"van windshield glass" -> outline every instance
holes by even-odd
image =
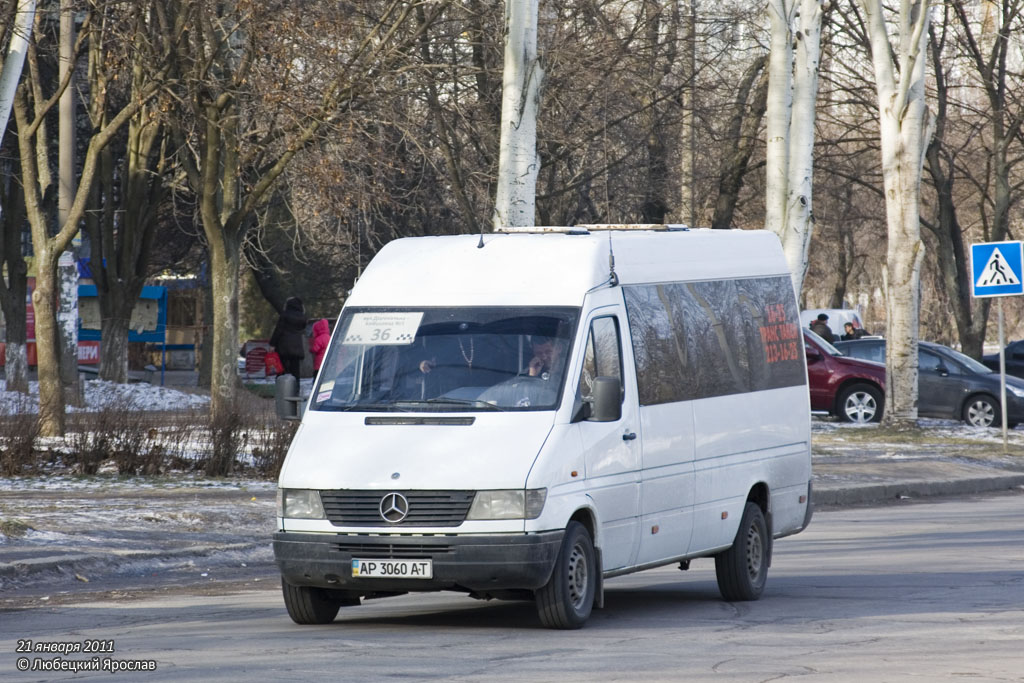
[[[576,308],[467,307],[463,308],[345,308],[339,323],[313,393],[312,410],[366,412],[420,411],[453,412],[497,410],[551,410],[557,408],[565,378],[567,362],[579,315]]]

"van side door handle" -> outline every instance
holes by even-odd
[[[627,432],[622,435],[622,439],[625,441],[630,441],[636,439],[637,436],[635,432]]]

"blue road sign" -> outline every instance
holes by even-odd
[[[1009,241],[1005,242],[983,243],[971,244],[972,293],[975,298],[1020,295],[1024,294],[1024,250],[1021,241]]]

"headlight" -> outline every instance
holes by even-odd
[[[299,519],[324,519],[325,515],[318,491],[312,490],[288,489],[278,489],[277,496],[277,516],[286,518]]]
[[[529,490],[503,490],[481,491],[477,492],[467,517],[470,520],[524,519],[534,519],[540,516],[546,499],[546,488]]]

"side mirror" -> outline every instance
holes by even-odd
[[[593,389],[593,403],[590,420],[600,422],[611,422],[618,421],[621,417],[621,382],[620,378],[603,376],[595,378]]]
[[[303,400],[299,395],[298,386],[298,380],[291,374],[278,375],[275,381],[275,406],[278,417],[285,420],[301,420],[300,405]]]
[[[805,354],[807,362],[814,362],[820,360],[822,356],[817,350],[809,346],[805,346]]]

